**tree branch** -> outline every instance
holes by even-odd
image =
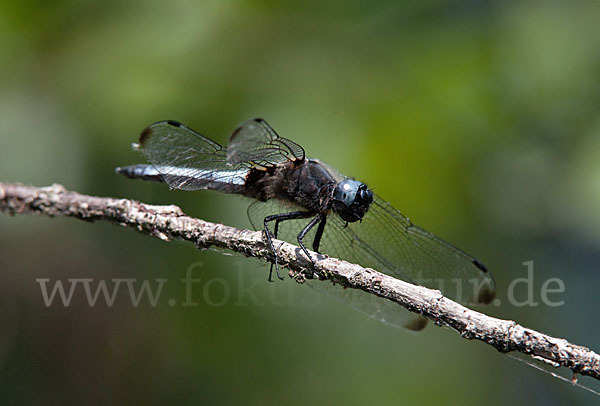
[[[434,321],[436,325],[448,326],[459,332],[463,338],[481,340],[502,352],[517,351],[554,366],[564,366],[576,373],[600,380],[600,356],[587,348],[569,343],[566,339],[555,338],[524,327],[513,321],[497,319],[469,309],[445,297],[438,291],[411,284],[373,270],[333,258],[320,259],[314,266],[293,244],[276,244],[281,264],[286,265],[293,271],[313,270],[321,277],[346,287],[358,289],[394,302],[413,312],[418,313]],[[39,188],[13,184],[0,183],[0,210],[12,214],[44,214],[51,217],[58,216],[73,217],[88,221],[103,220],[112,222],[164,240],[179,239],[189,241],[201,248],[213,246],[227,249],[249,256],[273,261],[273,256],[261,233],[208,222],[186,216],[177,206],[160,206],[148,205],[131,200],[90,196],[68,191],[61,185]]]

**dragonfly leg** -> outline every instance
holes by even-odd
[[[324,229],[326,225],[327,217],[323,215],[318,227],[316,233],[313,243],[313,250],[318,253],[319,253],[319,248]]]
[[[275,266],[277,277],[281,280],[285,279],[280,275],[279,270],[278,257],[273,244],[273,238],[277,238],[278,229],[279,223],[285,221],[289,220],[306,218],[310,217],[314,215],[314,213],[301,211],[295,211],[297,212],[283,213],[267,216],[264,220],[264,230],[269,246],[273,253],[275,258],[274,263],[271,264],[268,281],[272,281],[272,275],[273,265]],[[269,230],[268,223],[275,220],[274,234]]]
[[[297,238],[299,244],[302,249],[307,256],[313,264],[316,264],[314,260],[303,243],[303,239],[306,234],[319,222],[322,221],[322,216],[323,215],[319,214],[310,221],[307,225],[300,233]],[[319,239],[320,241],[320,236]]]

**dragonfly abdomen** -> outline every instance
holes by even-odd
[[[210,189],[228,193],[242,193],[248,171],[247,169],[239,170],[216,170],[161,166],[139,164],[130,166],[116,168],[116,172],[129,178],[168,183],[171,188],[186,190]]]
[[[163,180],[160,174],[152,165],[139,164],[128,166],[115,168],[115,172],[122,175],[132,179],[138,179],[150,181],[163,182]]]

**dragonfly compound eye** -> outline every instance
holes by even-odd
[[[373,193],[369,190],[365,184],[351,179],[345,179],[339,182],[334,191],[333,198],[333,208],[346,222],[353,222],[361,220],[367,211],[373,199]]]
[[[358,192],[362,184],[359,182],[352,179],[346,179],[340,182],[339,182],[335,189],[333,197],[337,202],[342,203],[349,208],[354,202]]]

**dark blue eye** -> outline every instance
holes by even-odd
[[[345,179],[339,182],[334,190],[333,197],[332,207],[337,214],[344,220],[348,222],[353,222],[362,220],[373,200],[373,195],[372,191],[368,189],[367,185],[352,179]]]
[[[360,182],[350,179],[346,179],[338,183],[334,192],[334,199],[345,204],[348,208],[352,205],[356,197],[358,191],[362,184]]]

